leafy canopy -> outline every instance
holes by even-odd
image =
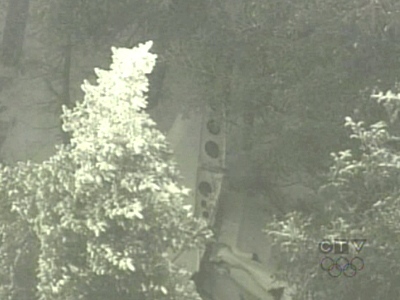
[[[345,126],[351,130],[350,137],[360,145],[358,151],[347,150],[332,154],[333,162],[325,184],[321,187],[318,194],[313,201],[313,212],[307,216],[297,212],[290,213],[283,219],[267,225],[267,233],[273,236],[279,248],[285,250],[280,257],[282,263],[281,276],[299,288],[294,299],[308,299],[310,292],[314,297],[326,299],[337,299],[338,295],[342,299],[353,299],[357,297],[369,299],[395,299],[400,292],[398,284],[400,273],[394,262],[400,259],[398,250],[399,241],[400,192],[399,188],[400,168],[400,138],[398,134],[398,112],[400,108],[400,94],[390,92],[372,95],[387,113],[387,119],[376,122],[367,127],[364,122],[347,117]],[[358,272],[354,278],[330,278],[320,267],[319,263],[324,255],[318,252],[318,243],[325,239],[368,239],[361,253],[351,253],[346,257],[350,259],[355,256],[363,257],[366,268]],[[328,254],[333,258],[340,255]]]
[[[0,269],[1,275],[0,294],[2,299],[20,298],[28,280],[15,277],[21,268],[34,269],[29,298],[33,299],[32,293],[36,291],[37,299],[128,299],[200,299],[188,277],[188,273],[172,264],[171,254],[193,247],[202,243],[209,233],[202,221],[193,218],[190,206],[184,204],[188,190],[177,185],[179,174],[164,136],[155,128],[155,124],[143,110],[146,106],[146,94],[149,88],[147,76],[155,65],[156,55],[149,53],[152,42],[148,42],[132,49],[112,48],[113,60],[110,71],[95,69],[98,78],[96,86],[85,81],[82,88],[85,93],[84,100],[72,109],[63,108],[63,129],[71,134],[71,145],[67,147],[61,146],[55,155],[41,164],[19,163],[14,167],[3,167],[0,172],[0,195],[1,199],[0,228],[2,236]],[[21,259],[15,251],[25,245]],[[24,261],[25,267],[18,265],[17,260]]]

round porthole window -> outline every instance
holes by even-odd
[[[211,185],[207,182],[205,181],[203,181],[199,183],[198,188],[199,191],[202,196],[207,197],[212,193],[212,189]]]
[[[205,145],[205,151],[207,155],[214,159],[219,157],[219,148],[217,144],[213,141],[207,141]]]
[[[209,218],[209,213],[206,211],[205,210],[202,214],[203,217],[205,218]]]
[[[206,125],[209,132],[214,135],[218,135],[220,133],[221,129],[219,122],[218,122],[215,120],[211,120],[207,122],[207,125]]]

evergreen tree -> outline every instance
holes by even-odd
[[[153,43],[149,42],[132,49],[122,48],[113,48],[113,61],[109,71],[96,69],[97,86],[85,81],[82,87],[86,97],[72,109],[64,107],[63,120],[63,129],[71,134],[71,145],[59,146],[56,154],[41,164],[22,162],[13,167],[2,167],[0,174],[1,183],[0,187],[1,211],[0,219],[2,242],[0,248],[1,257],[0,294],[2,299],[34,299],[34,292],[39,300],[74,299],[200,299],[189,279],[190,274],[174,265],[171,259],[172,254],[201,244],[209,234],[203,222],[192,217],[191,206],[184,205],[188,190],[177,185],[179,174],[164,136],[155,128],[155,124],[144,111],[148,89],[147,75],[152,71],[157,56],[147,52]]]

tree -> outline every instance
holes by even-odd
[[[36,19],[42,28],[42,35],[48,38],[48,45],[58,45],[64,53],[63,92],[59,92],[63,101],[68,101],[68,49],[75,53],[76,49],[91,40],[99,47],[115,41],[115,37],[133,25],[134,29],[125,43],[151,36],[167,60],[161,62],[152,79],[159,87],[150,94],[150,106],[158,101],[166,67],[173,66],[185,67],[187,75],[196,80],[199,91],[182,104],[188,107],[197,106],[199,101],[222,102],[228,107],[230,122],[239,124],[245,150],[251,164],[258,168],[260,182],[255,184],[260,188],[273,185],[288,174],[308,172],[315,176],[325,165],[330,149],[338,150],[346,139],[340,123],[345,113],[361,106],[356,95],[363,89],[391,77],[397,71],[397,39],[399,30],[397,12],[399,5],[396,1],[329,1],[297,1],[289,5],[280,1],[256,1],[237,3],[226,1],[141,1],[137,0],[121,1],[67,1],[54,0],[36,3],[33,15],[45,17]]]
[[[204,86],[204,93],[198,94],[197,101],[223,101],[228,104],[230,122],[243,132],[245,148],[250,163],[254,164],[254,172],[259,168],[258,180],[252,188],[272,187],[292,174],[308,172],[314,177],[324,169],[331,150],[339,150],[346,140],[345,132],[340,125],[344,115],[357,108],[364,114],[371,107],[358,99],[359,91],[390,79],[397,74],[398,67],[396,38],[399,26],[395,16],[399,5],[396,1],[296,1],[290,4],[280,1],[256,1],[236,3],[225,1],[209,2],[204,10],[196,10],[204,15],[194,31],[180,31],[185,38],[172,50],[176,63],[186,68],[188,74],[196,78],[199,86]],[[214,86],[219,77],[230,81],[228,97],[221,97],[222,91],[227,85]],[[232,67],[224,59],[220,59],[225,54]],[[189,10],[192,15],[196,12]]]
[[[9,66],[14,66],[19,63],[21,56],[23,52],[23,46],[25,35],[25,31],[29,15],[29,6],[30,0],[19,0],[13,1],[8,1],[8,6],[2,42],[2,61],[4,65]]]
[[[400,242],[398,237],[400,208],[399,179],[400,153],[398,131],[398,113],[400,109],[400,94],[390,92],[373,94],[387,114],[387,118],[373,123],[367,128],[362,121],[357,122],[347,116],[345,126],[351,129],[350,138],[355,140],[360,147],[355,151],[347,150],[332,154],[333,162],[325,184],[321,186],[319,193],[315,198],[313,210],[307,215],[295,211],[282,219],[267,225],[267,233],[274,236],[279,249],[284,250],[286,254],[279,253],[282,266],[280,275],[298,288],[294,299],[306,299],[311,294],[316,299],[379,299],[389,299],[397,297],[400,291],[398,285],[400,274],[393,263],[400,258],[397,250]],[[365,269],[361,269],[361,261],[354,278],[345,278],[353,276],[353,266],[341,265],[342,271],[350,272],[338,278],[329,277],[321,268],[323,254],[318,253],[318,245],[323,239],[367,239],[365,246],[359,254],[351,250],[349,255],[361,257],[364,261]]]
[[[200,299],[196,292],[187,272],[172,263],[171,254],[202,244],[210,234],[203,221],[194,218],[190,207],[183,205],[188,191],[177,184],[179,173],[173,161],[164,136],[155,128],[155,124],[144,111],[148,86],[146,75],[152,71],[156,56],[148,51],[153,43],[149,42],[132,49],[122,48],[113,48],[113,62],[109,71],[95,69],[98,78],[96,87],[86,81],[82,86],[86,98],[73,109],[64,107],[63,119],[65,131],[71,133],[71,146],[59,146],[57,154],[41,164],[21,163],[14,167],[4,167],[1,171],[1,226],[2,242],[0,252],[2,256],[0,294],[2,299],[21,299],[20,294],[24,282],[14,276],[20,267],[21,260],[31,262],[27,266],[37,267],[36,278],[30,280],[38,285],[31,289],[30,299],[35,299],[32,290],[36,289],[37,299]],[[15,249],[21,249],[20,258]]]

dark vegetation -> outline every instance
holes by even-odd
[[[104,51],[112,45],[130,47],[150,39],[154,41],[153,51],[159,55],[158,65],[150,77],[149,110],[169,96],[165,80],[168,69],[178,65],[185,70],[183,76],[191,78],[199,88],[190,98],[181,99],[180,105],[190,112],[204,102],[212,106],[223,103],[227,108],[227,121],[230,125],[227,179],[232,187],[279,199],[282,212],[268,229],[277,239],[277,246],[286,245],[288,253],[277,258],[282,261],[282,277],[304,290],[296,294],[297,299],[306,299],[308,292],[317,299],[333,299],[336,292],[361,299],[394,299],[398,294],[398,271],[392,269],[390,261],[398,261],[395,250],[398,243],[398,152],[397,95],[382,100],[380,105],[370,99],[370,95],[379,90],[396,92],[399,73],[400,4],[393,0],[356,0],[288,1],[272,0],[239,1],[157,0],[86,0],[82,1],[2,0],[1,5],[6,14],[1,49],[2,69],[13,68],[17,71],[7,73],[3,82],[11,82],[24,69],[29,48],[24,49],[24,36],[40,40],[46,60],[39,63],[48,73],[49,88],[56,94],[59,115],[63,104],[72,109],[76,104],[70,93],[74,89],[71,72],[77,56],[87,53]],[[366,236],[371,241],[369,261],[373,270],[350,286],[343,282],[333,287],[315,275],[310,257],[302,249],[307,245],[315,245],[322,234],[330,236]],[[37,261],[27,259],[37,256],[35,243],[41,243],[29,229],[34,225],[17,221],[17,213],[3,217],[17,238],[12,243],[3,236],[3,248],[14,255],[3,259],[14,271],[0,280],[8,299],[33,299],[33,293],[39,296],[47,293],[37,289],[38,283],[35,277],[25,278],[37,268]],[[282,192],[284,187],[295,182],[314,190],[314,197],[293,201]],[[17,172],[23,181],[37,166],[26,165],[2,175],[6,181]],[[23,188],[3,183],[2,213],[11,207],[6,193]],[[71,136],[61,130],[66,147],[71,144]],[[19,194],[20,200],[33,201],[32,195]],[[25,253],[23,258],[12,265],[18,254],[17,249]],[[353,139],[343,124],[347,116],[353,118],[347,120]],[[78,290],[84,289],[78,280],[70,284]],[[18,271],[21,264],[28,266],[25,275]],[[96,277],[91,288],[100,286],[102,281]],[[25,291],[19,283],[29,281]],[[361,120],[367,124],[364,129],[357,123]],[[46,239],[46,243],[56,243],[55,239]],[[304,273],[304,268],[310,268],[311,272]],[[33,246],[24,249],[27,242]],[[41,279],[44,288],[47,279]],[[383,205],[374,206],[379,200]]]

